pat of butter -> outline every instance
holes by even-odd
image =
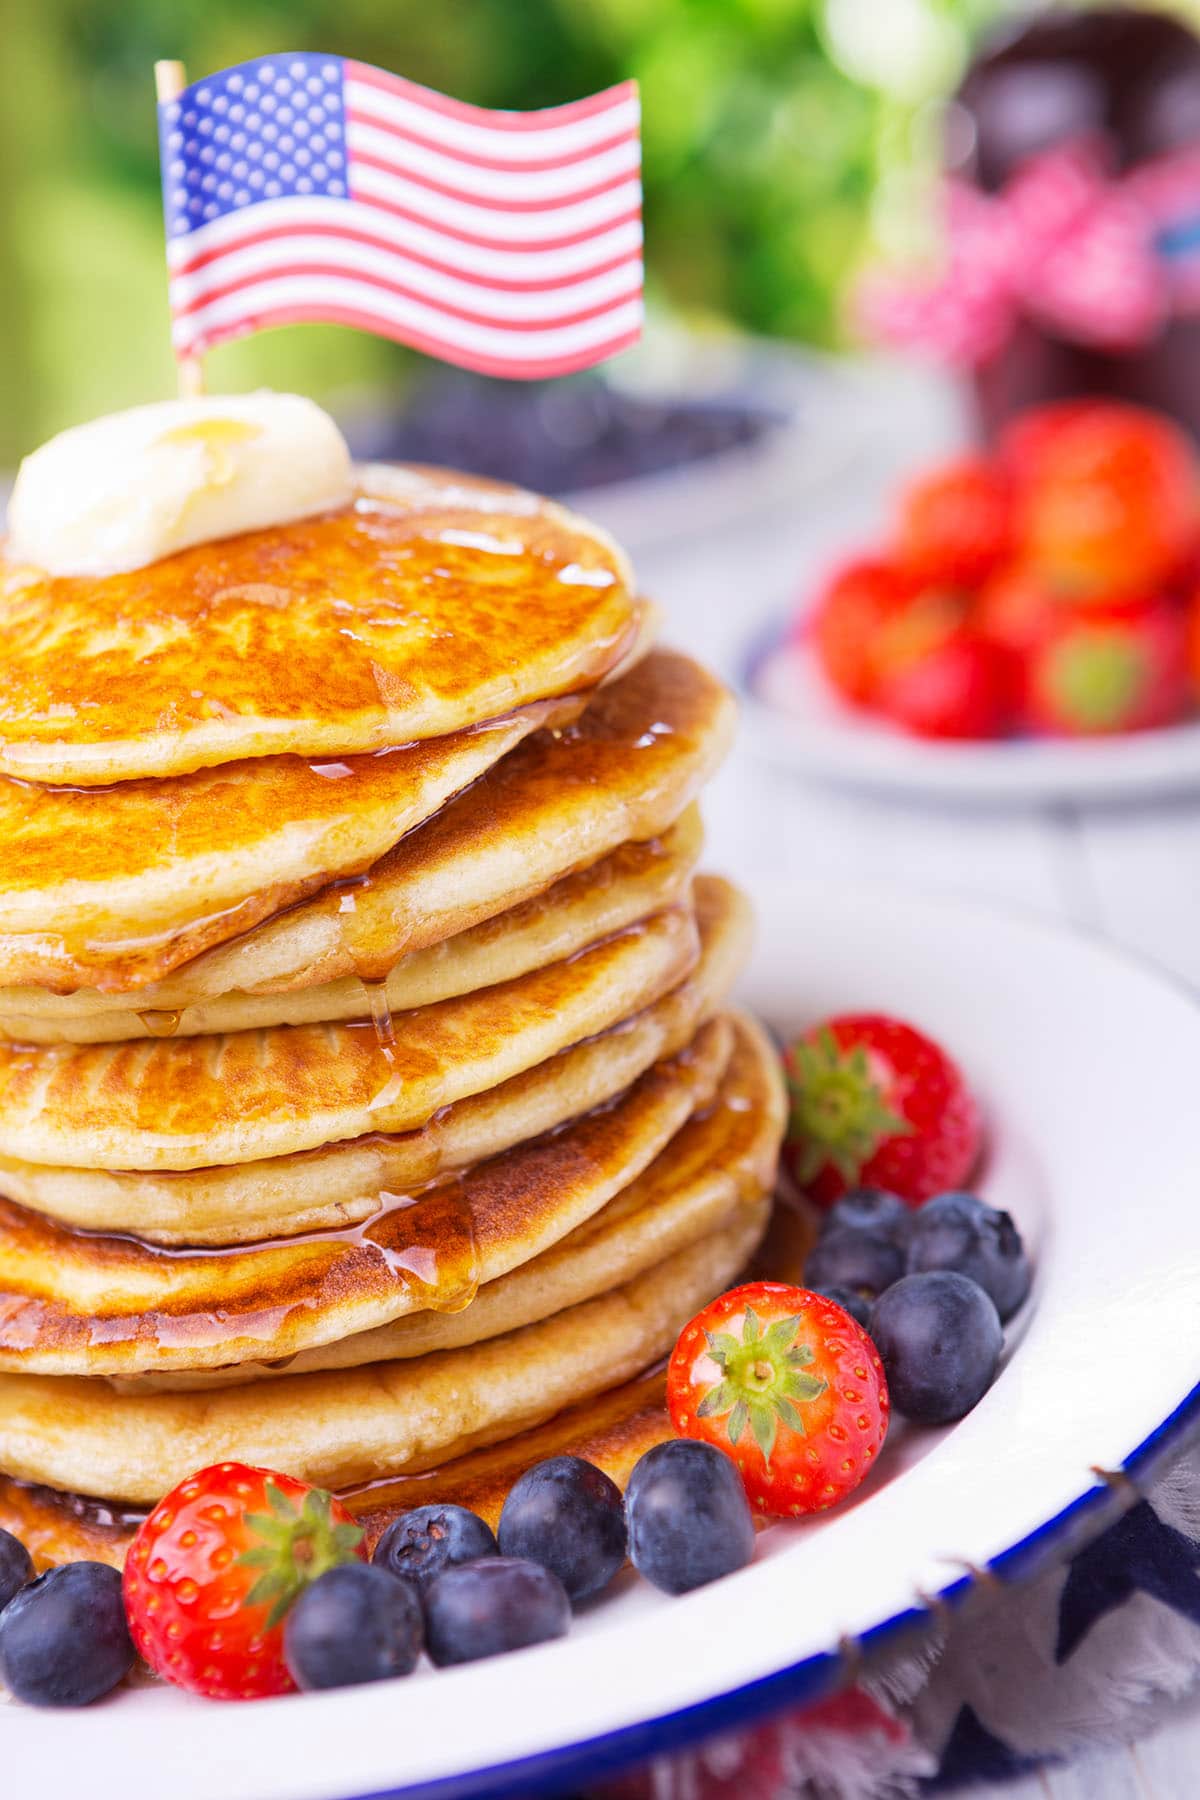
[[[354,479],[348,448],[333,420],[312,402],[297,395],[260,392],[248,395],[195,397],[142,406],[67,430],[32,453],[20,466],[9,505],[7,556],[12,560],[34,564],[54,575],[103,575],[142,567],[189,546],[304,518],[348,503]]]

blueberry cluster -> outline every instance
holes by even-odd
[[[297,1601],[285,1626],[285,1652],[290,1672],[302,1690],[347,1685],[408,1673],[424,1649],[437,1667],[472,1661],[561,1637],[568,1631],[573,1610],[604,1590],[628,1558],[643,1576],[668,1594],[683,1593],[742,1567],[753,1557],[755,1536],[751,1511],[734,1464],[714,1447],[681,1439],[654,1447],[634,1467],[626,1497],[603,1471],[578,1456],[555,1456],[529,1469],[511,1488],[495,1532],[475,1513],[454,1504],[426,1505],[402,1515],[381,1535],[371,1565],[350,1563],[321,1576]]]
[[[120,1572],[105,1564],[85,1560],[59,1566],[36,1578],[29,1551],[12,1535],[0,1529],[0,1680],[15,1697],[27,1704],[45,1706],[85,1706],[109,1693],[127,1674],[136,1656],[126,1623]]]
[[[839,1303],[870,1333],[883,1362],[892,1403],[898,1413],[922,1424],[943,1424],[961,1418],[976,1405],[995,1377],[1003,1342],[1002,1326],[1024,1303],[1031,1286],[1031,1266],[1012,1216],[967,1193],[945,1193],[914,1209],[884,1190],[867,1188],[849,1192],[826,1214],[820,1238],[806,1262],[805,1284]]]

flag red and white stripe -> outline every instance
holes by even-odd
[[[195,84],[160,109],[173,338],[179,356],[197,356],[224,340],[272,325],[316,320],[354,325],[486,373],[524,379],[553,375],[591,365],[634,343],[641,329],[643,281],[638,97],[632,82],[566,106],[526,114],[478,109],[355,61],[302,54],[263,58]]]

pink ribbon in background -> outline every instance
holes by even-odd
[[[923,345],[950,362],[972,365],[986,361],[1003,347],[1022,315],[1068,341],[1108,350],[1130,350],[1152,339],[1177,301],[1174,273],[1157,246],[1165,217],[1185,207],[1200,211],[1200,151],[1187,151],[1113,178],[1102,139],[1087,139],[1057,146],[1022,163],[1001,191],[990,196],[966,181],[951,177],[945,184],[947,252],[942,268],[933,279],[873,272],[859,288],[856,311],[869,336],[898,345]]]

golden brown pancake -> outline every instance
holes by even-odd
[[[546,702],[464,733],[372,754],[316,763],[294,756],[262,758],[168,779],[130,781],[100,789],[47,788],[0,777],[0,979],[67,990],[82,983],[121,990],[156,977],[216,943],[227,941],[335,878],[359,874],[523,738],[560,716],[560,703]]]
[[[691,906],[670,908],[562,962],[490,988],[371,1023],[281,1027],[219,1036],[112,1045],[0,1046],[0,1153],[20,1160],[83,1168],[176,1169],[251,1162],[377,1131],[401,1131],[425,1124],[438,1109],[503,1082],[586,1037],[606,1030],[649,1004],[685,978],[699,958],[699,937]]]
[[[422,1128],[403,1134],[382,1133],[258,1163],[175,1172],[100,1171],[43,1166],[0,1157],[0,1191],[32,1209],[85,1229],[122,1231],[170,1245],[246,1242],[360,1222],[376,1211],[378,1193],[422,1186],[444,1171],[484,1160],[612,1100],[659,1059],[706,1054],[703,1038],[692,1047],[693,1034],[722,1007],[748,956],[752,928],[749,904],[729,883],[702,875],[695,883],[696,914],[701,938],[701,960],[689,978],[643,1012],[495,1087],[444,1109]]]
[[[636,609],[627,561],[599,530],[537,496],[447,471],[375,466],[364,471],[356,503],[323,516],[195,547],[136,571],[102,578],[53,578],[27,566],[0,563],[0,773],[55,784],[95,785],[147,776],[173,776],[249,757],[285,753],[322,759],[451,734],[531,702],[591,688],[622,659],[634,634]]]
[[[674,1435],[665,1407],[663,1370],[661,1363],[639,1377],[563,1409],[547,1422],[419,1473],[371,1480],[341,1492],[343,1501],[364,1526],[369,1551],[392,1520],[419,1504],[452,1503],[466,1506],[495,1526],[511,1485],[528,1467],[555,1454],[575,1454],[599,1466],[624,1490],[636,1461],[650,1448]],[[120,1567],[143,1511],[0,1476],[0,1524],[28,1546],[39,1569],[72,1560],[101,1560]],[[799,1283],[816,1234],[816,1221],[807,1209],[779,1200],[747,1276]]]
[[[414,1196],[380,1196],[380,1209],[365,1226],[217,1252],[164,1251],[124,1237],[74,1233],[0,1200],[0,1368],[54,1374],[97,1374],[218,1368],[321,1351],[310,1367],[346,1366],[471,1342],[515,1328],[614,1286],[719,1224],[744,1190],[757,1198],[772,1181],[785,1111],[775,1055],[757,1029],[742,1019],[725,1076],[700,1062],[675,1069],[673,1081],[645,1079],[618,1103]],[[426,1310],[464,1313],[460,1325],[410,1318]],[[687,1126],[687,1113],[698,1097],[704,1112]],[[416,1329],[383,1330],[399,1319]]]
[[[163,1250],[121,1236],[75,1233],[0,1199],[0,1366],[61,1374],[220,1367],[252,1359],[277,1360],[425,1308],[475,1311],[478,1288],[539,1253],[620,1193],[673,1141],[694,1103],[708,1101],[723,1072],[703,1061],[651,1071],[617,1103],[416,1194],[378,1196],[375,1214],[361,1226],[217,1251]]]
[[[450,1502],[468,1507],[495,1527],[507,1493],[518,1476],[535,1463],[553,1455],[573,1454],[591,1461],[624,1489],[638,1457],[673,1435],[664,1400],[665,1378],[660,1368],[561,1411],[550,1421],[420,1474],[384,1479],[343,1491],[341,1498],[365,1529],[368,1552],[393,1520],[416,1505]],[[68,1561],[95,1560],[120,1568],[146,1508],[101,1501],[0,1475],[0,1525],[27,1546],[39,1571]]]
[[[412,1309],[375,1328],[327,1340],[291,1355],[277,1339],[257,1352],[267,1360],[228,1366],[241,1348],[234,1340],[253,1273],[243,1255],[214,1329],[232,1334],[199,1371],[193,1311],[126,1319],[125,1338],[106,1298],[99,1321],[77,1309],[89,1282],[99,1291],[113,1275],[147,1281],[149,1272],[118,1256],[86,1265],[89,1243],[60,1250],[57,1242],[22,1243],[19,1208],[3,1211],[4,1248],[19,1243],[24,1253],[0,1266],[41,1263],[40,1292],[73,1293],[74,1303],[28,1304],[5,1319],[0,1301],[0,1367],[52,1373],[96,1373],[135,1368],[154,1371],[117,1380],[122,1392],[147,1387],[184,1390],[430,1354],[502,1335],[601,1294],[726,1225],[746,1197],[755,1202],[773,1181],[786,1110],[777,1058],[757,1027],[744,1017],[737,1021],[732,1059],[708,1105],[702,1089],[695,1094],[699,1110],[679,1125],[654,1160],[589,1216],[580,1216],[602,1190],[590,1167],[587,1181],[577,1179],[581,1153],[618,1127],[627,1140],[638,1124],[627,1100],[617,1110],[605,1135],[595,1114],[560,1136],[529,1147],[465,1177],[454,1196],[475,1228],[470,1251],[459,1231],[465,1216],[434,1191],[435,1219],[427,1238],[421,1235],[420,1201],[410,1236],[439,1261],[448,1238],[448,1285],[438,1299],[456,1301],[455,1281],[470,1273],[483,1283],[467,1306],[434,1307],[415,1283],[408,1297]],[[528,1175],[557,1170],[550,1197],[519,1185]],[[318,1271],[309,1305],[318,1309],[327,1298],[329,1278]],[[340,1268],[343,1292],[355,1284],[352,1266]],[[300,1325],[310,1341],[315,1324],[310,1312]],[[343,1319],[349,1310],[339,1295],[331,1307]],[[294,1343],[295,1320],[288,1318],[283,1329]],[[370,1304],[364,1282],[354,1302]],[[557,1238],[569,1214],[579,1221]],[[63,1280],[61,1263],[75,1264]]]
[[[382,998],[395,1013],[504,982],[577,953],[592,943],[684,898],[704,840],[697,809],[693,807],[659,839],[623,845],[593,868],[577,872],[515,908],[440,943],[410,953],[386,975],[381,995],[356,976],[282,992],[251,994],[238,991],[176,1011],[144,1007],[130,1011],[126,996],[100,996],[93,990],[69,998],[43,994],[43,1009],[31,1016],[0,1013],[0,1037],[27,1043],[89,1043],[218,1034],[288,1024],[331,1022],[359,1018]],[[38,996],[40,989],[9,990]]]
[[[713,773],[728,747],[736,715],[732,695],[693,660],[672,651],[654,651],[641,664],[594,693],[581,720],[566,729],[533,733],[425,824],[410,833],[360,880],[331,888],[199,956],[187,933],[171,938],[142,957],[95,965],[119,1008],[123,993],[136,986],[139,1010],[171,1011],[237,991],[268,994],[354,976],[379,979],[405,954],[456,934],[521,903],[573,871],[589,867],[628,841],[645,841],[665,831]],[[63,992],[95,978],[60,949],[24,977],[6,974],[22,945],[0,938],[0,979],[45,981]],[[0,989],[0,1011],[54,1018],[73,1003],[33,987]],[[177,971],[147,987],[144,979],[157,968]],[[87,990],[78,997],[85,1011],[104,997]]]
[[[426,1469],[547,1420],[564,1407],[628,1380],[667,1351],[685,1322],[742,1267],[763,1234],[769,1209],[766,1200],[741,1208],[733,1223],[602,1296],[485,1343],[420,1358],[296,1376],[197,1393],[117,1393],[101,1379],[8,1374],[0,1376],[0,1465],[10,1476],[80,1493],[149,1505],[193,1471],[223,1459],[242,1460],[333,1488]]]

